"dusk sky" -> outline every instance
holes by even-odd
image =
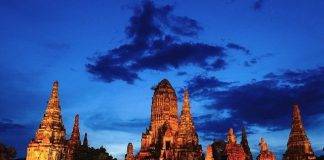
[[[192,113],[203,150],[216,139],[225,140],[228,129],[233,127],[239,142],[243,125],[247,128],[249,144],[254,157],[258,154],[260,138],[264,136],[270,149],[280,159],[285,151],[289,134],[294,102],[298,101],[307,135],[317,156],[323,155],[324,134],[324,0],[221,0],[199,1],[194,0],[178,1],[118,1],[98,0],[94,1],[78,0],[51,0],[0,0],[0,143],[14,146],[18,152],[18,157],[25,157],[27,145],[34,136],[44,113],[54,80],[58,80],[63,119],[68,139],[72,131],[74,116],[79,113],[81,138],[87,132],[90,145],[96,147],[105,146],[114,157],[122,159],[126,151],[127,143],[132,142],[136,153],[140,148],[141,134],[149,125],[153,87],[164,78],[168,79],[177,92],[179,112],[181,110],[183,89],[189,89]]]

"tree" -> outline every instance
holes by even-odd
[[[4,160],[13,159],[15,158],[17,153],[16,152],[15,148],[11,146],[8,148],[3,144],[0,143],[0,160]]]
[[[95,148],[82,145],[80,146],[79,146],[73,156],[74,160],[116,160],[116,159],[112,157],[109,153],[108,154],[106,150],[102,145],[101,147],[97,149]]]

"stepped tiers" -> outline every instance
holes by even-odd
[[[128,143],[127,148],[127,154],[125,156],[125,160],[134,160],[134,154],[133,147],[132,143]]]
[[[72,160],[73,154],[80,144],[79,121],[79,117],[77,114],[75,117],[74,125],[70,140],[66,140],[66,131],[63,124],[61,113],[61,108],[59,99],[58,88],[58,82],[55,80],[52,90],[50,98],[47,105],[46,110],[35,136],[28,145],[27,151],[27,155],[26,160]]]
[[[258,156],[257,155],[257,160],[276,160],[276,158],[274,154],[270,151],[269,150],[264,138],[262,136],[261,141],[259,145],[260,147],[260,152]]]
[[[66,132],[63,123],[61,114],[61,110],[58,92],[58,83],[56,80],[53,85],[52,93],[48,102],[46,110],[43,118],[34,138],[28,145],[27,152],[27,156],[26,160],[58,160],[65,159],[67,146],[66,143]]]
[[[180,118],[180,122],[178,122],[178,112],[177,97],[175,91],[171,85],[168,80],[164,79],[159,83],[155,89],[154,94],[152,98],[151,115],[151,120],[149,128],[143,134],[142,132],[141,148],[135,159],[141,160],[144,159],[172,159],[177,160],[184,159],[191,160],[202,159],[202,148],[199,144],[198,136],[196,132],[193,120],[190,112],[190,108],[189,95],[187,91],[184,94],[184,98]]]
[[[244,128],[243,126],[242,131],[241,141],[240,143],[242,146],[244,150],[246,156],[245,160],[253,160],[252,154],[250,150],[250,147],[249,147],[247,138],[245,126]]]
[[[293,108],[293,116],[291,125],[291,129],[288,142],[287,145],[287,149],[283,157],[284,160],[315,160],[315,156],[310,143],[309,139],[308,139],[305,131],[303,125],[299,109],[298,104],[295,104]]]

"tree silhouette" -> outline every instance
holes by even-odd
[[[11,146],[8,148],[3,144],[0,143],[0,160],[4,160],[13,159],[15,158],[17,153],[16,152],[15,148]]]
[[[116,160],[116,159],[112,157],[109,153],[108,154],[106,150],[102,145],[101,147],[97,149],[95,148],[82,145],[80,146],[79,146],[74,154],[73,159],[76,160]]]

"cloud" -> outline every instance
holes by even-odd
[[[177,72],[177,76],[183,76],[189,74],[187,72],[181,71],[179,72]]]
[[[257,63],[257,59],[255,58],[253,58],[249,60],[244,62],[244,66],[249,67],[250,67],[255,64]]]
[[[130,42],[126,43],[111,49],[108,52],[88,59],[91,61],[86,65],[87,72],[91,73],[96,79],[109,83],[117,80],[121,80],[131,84],[136,80],[141,80],[139,74],[145,70],[167,71],[185,66],[192,65],[210,71],[216,71],[224,68],[227,64],[225,48],[221,46],[198,42],[189,41],[196,37],[203,28],[196,20],[183,16],[177,16],[173,14],[173,6],[167,5],[158,7],[151,1],[143,1],[142,5],[134,9],[134,13],[129,20],[129,25],[125,28],[125,33]]]
[[[252,8],[256,11],[258,11],[262,9],[264,2],[264,0],[256,0],[253,4]]]
[[[324,113],[323,103],[324,95],[324,67],[320,67],[315,69],[296,71],[289,71],[289,70],[279,73],[270,73],[265,76],[263,80],[257,81],[242,85],[234,86],[234,83],[219,82],[214,77],[200,76],[199,78],[195,77],[189,81],[187,87],[190,89],[191,97],[209,100],[209,103],[205,107],[213,112],[218,112],[224,110],[228,110],[230,114],[226,120],[221,120],[207,119],[199,124],[201,131],[208,130],[214,126],[223,125],[220,123],[228,123],[223,127],[228,128],[232,126],[239,126],[244,124],[253,125],[257,125],[265,127],[272,131],[286,129],[290,127],[293,103],[297,101],[300,105],[300,108],[305,125],[308,126],[313,123],[313,116],[318,116]],[[221,131],[220,129],[214,128],[212,129],[216,131]],[[204,81],[212,79],[210,83]],[[223,91],[218,88],[223,86]],[[231,84],[229,88],[227,84]]]
[[[191,97],[199,99],[204,98],[210,98],[214,96],[210,93],[218,92],[217,91],[224,88],[229,87],[230,84],[233,84],[230,82],[226,82],[218,80],[217,78],[213,76],[209,77],[203,74],[195,76],[193,78],[187,81],[186,82],[186,86],[183,90],[182,88],[179,92],[179,96],[181,92],[182,94],[184,89],[185,89],[189,91]]]
[[[226,47],[231,49],[240,50],[246,53],[246,54],[250,54],[249,48],[248,50],[247,48],[235,43],[228,43],[226,46]]]
[[[5,118],[2,118],[0,121],[0,132],[6,132],[10,130],[22,129],[26,127],[20,124],[14,123],[13,120]]]

